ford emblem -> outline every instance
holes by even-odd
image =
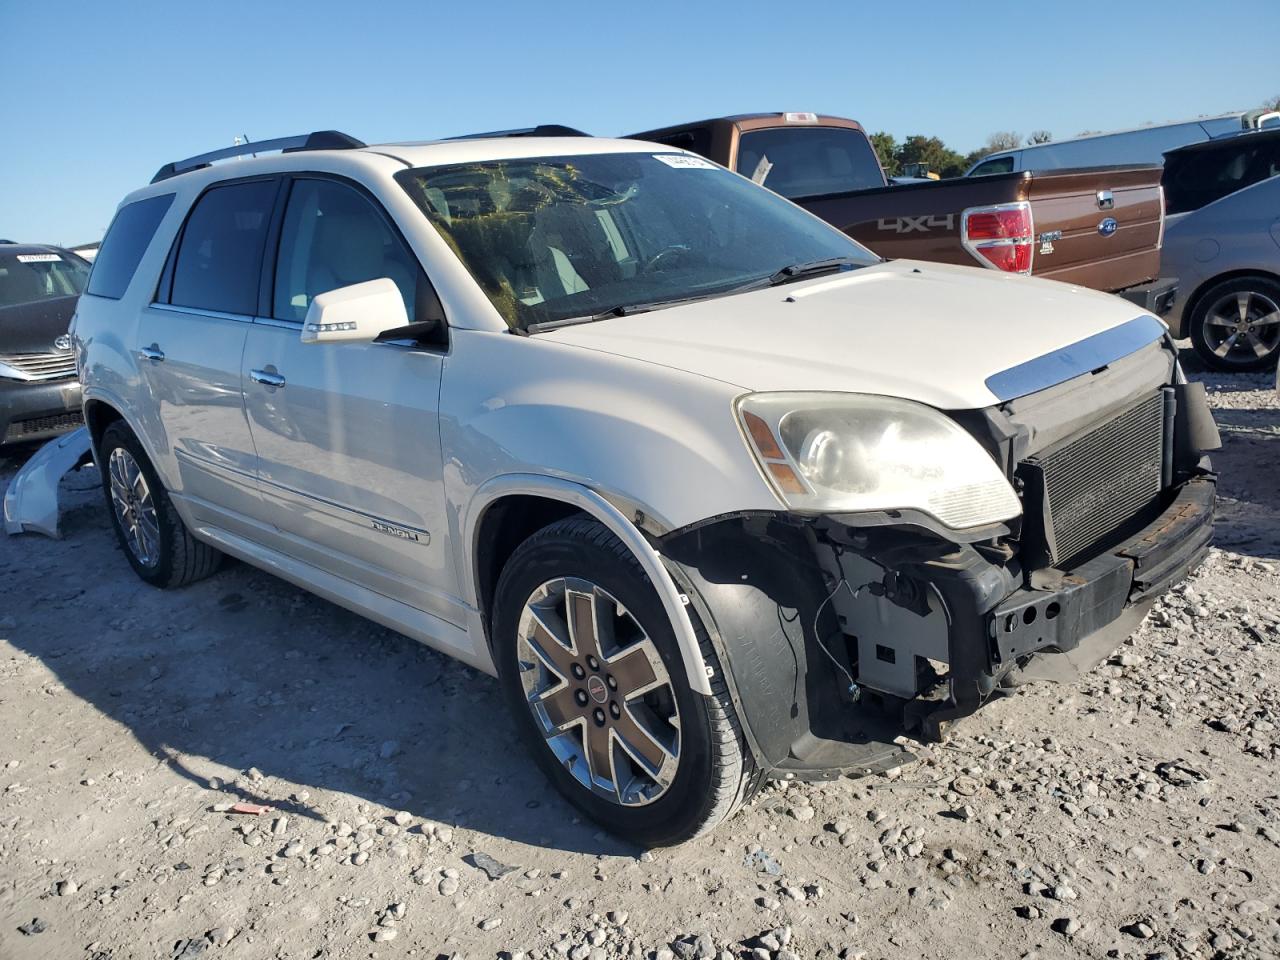
[[[60,351],[69,351],[71,348],[72,342],[69,334],[63,334],[55,339],[54,344],[55,348]]]
[[[1110,237],[1118,230],[1118,223],[1115,218],[1109,217],[1103,219],[1099,224],[1097,229],[1099,234],[1104,237]]]

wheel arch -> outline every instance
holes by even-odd
[[[704,695],[712,695],[704,658],[686,607],[689,600],[678,590],[655,548],[631,519],[600,492],[567,479],[518,473],[494,478],[482,485],[473,496],[461,521],[463,552],[459,566],[463,573],[465,595],[474,597],[484,626],[485,638],[492,655],[492,642],[489,636],[489,608],[501,569],[516,547],[531,534],[557,520],[575,514],[586,514],[604,525],[632,552],[655,588],[672,625],[691,688]]]
[[[124,415],[113,405],[107,401],[95,398],[88,398],[83,405],[84,420],[89,430],[95,454],[105,430],[113,422],[125,419]]]
[[[1197,308],[1204,297],[1213,287],[1228,281],[1250,277],[1260,277],[1274,283],[1280,283],[1280,275],[1261,267],[1247,267],[1222,272],[1204,280],[1188,296],[1182,314],[1184,320],[1181,334],[1184,338],[1190,336],[1192,319]]]

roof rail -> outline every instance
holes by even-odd
[[[290,137],[240,144],[163,165],[150,182],[155,183],[189,171],[206,167],[218,160],[251,155],[278,150],[285,153],[329,149],[352,149],[364,147],[365,143],[339,131],[327,130]]]
[[[469,134],[446,138],[448,140],[464,140],[494,138],[523,137],[591,137],[588,133],[568,126],[557,124],[541,124],[534,127]]]

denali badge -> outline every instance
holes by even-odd
[[[380,532],[405,540],[421,542],[425,545],[430,543],[430,534],[425,531],[421,533],[395,526],[376,520],[371,520],[372,528]]]
[[[56,350],[65,352],[71,350],[71,337],[67,334],[63,334],[55,339],[54,346]]]
[[[1118,230],[1118,223],[1115,218],[1109,217],[1102,220],[1099,224],[1097,229],[1099,234],[1104,237],[1110,237]]]

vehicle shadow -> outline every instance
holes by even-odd
[[[495,680],[249,566],[231,562],[214,577],[184,589],[161,592],[137,580],[114,541],[95,468],[87,467],[63,479],[62,541],[30,536],[0,538],[0,569],[9,599],[0,604],[9,644],[41,660],[69,691],[130,731],[148,753],[205,791],[203,801],[251,799],[309,819],[352,819],[361,800],[390,810],[543,848],[633,857],[641,850],[608,836],[559,797],[522,747]],[[0,486],[12,477],[11,465],[0,472]],[[208,788],[214,775],[225,781],[217,791]],[[235,777],[255,767],[257,775]]]

